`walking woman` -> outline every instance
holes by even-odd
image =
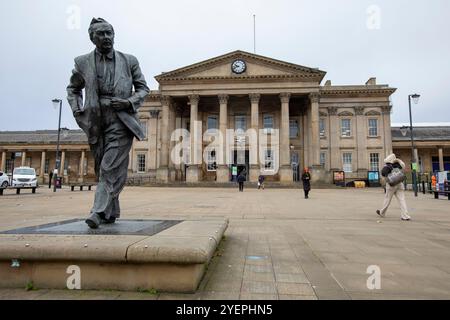
[[[304,195],[305,199],[308,199],[309,197],[309,192],[311,188],[310,181],[311,180],[311,176],[307,167],[305,167],[303,173],[301,177],[303,184]]]
[[[390,154],[384,161],[385,165],[382,170],[381,175],[385,177],[386,183],[386,191],[382,209],[380,210],[376,210],[376,213],[380,216],[384,218],[387,210],[391,202],[393,196],[395,195],[399,203],[401,210],[401,219],[408,222],[411,218],[408,214],[404,191],[405,189],[403,182],[405,176],[403,172],[405,167],[405,163],[401,160],[396,158],[396,154]]]

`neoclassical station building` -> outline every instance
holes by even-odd
[[[192,132],[195,121],[201,121],[201,130],[218,129],[226,138],[226,129],[251,129],[270,135],[278,128],[279,168],[274,174],[268,174],[268,179],[290,182],[297,179],[302,167],[311,167],[313,179],[331,181],[331,171],[345,169],[349,178],[367,177],[367,170],[378,169],[384,156],[392,151],[390,120],[391,106],[389,97],[396,90],[386,85],[377,84],[375,78],[370,78],[364,85],[335,86],[329,81],[321,85],[325,72],[320,70],[241,51],[235,51],[227,54],[161,74],[155,77],[159,84],[159,90],[151,92],[140,111],[140,116],[148,134],[147,140],[134,143],[131,170],[135,172],[152,172],[158,180],[183,180],[193,182],[205,180],[223,182],[230,181],[235,173],[245,169],[251,181],[256,181],[260,173],[269,172],[277,152],[268,146],[258,143],[256,152],[258,156],[253,159],[248,145],[236,144],[220,156],[230,159],[232,163],[225,163],[216,157],[221,153],[210,150],[206,157],[207,161],[199,165],[173,164],[170,153],[175,143],[169,137],[175,128],[184,128]],[[191,143],[191,155],[202,150],[209,142]],[[238,148],[245,148],[245,152],[239,152]]]
[[[376,78],[371,78],[363,85],[332,85],[329,80],[322,84],[326,72],[321,70],[241,51],[229,53],[155,76],[160,88],[150,93],[138,113],[147,138],[141,142],[135,140],[130,154],[129,175],[131,179],[139,177],[144,181],[185,181],[189,182],[214,181],[224,183],[230,181],[243,169],[249,181],[256,181],[260,174],[266,175],[268,180],[286,183],[298,181],[303,167],[310,167],[314,181],[332,182],[332,171],[344,171],[347,180],[367,179],[367,171],[380,171],[385,156],[393,152],[392,132],[390,115],[392,107],[389,97],[397,90],[385,84],[377,84]],[[12,165],[29,165],[36,168],[42,182],[46,182],[48,173],[55,165],[55,152],[56,132],[48,131],[30,132],[0,132],[1,170],[8,171]],[[80,131],[71,130],[67,136],[63,136],[61,146],[62,153],[60,170],[66,181],[81,181],[94,178],[93,160],[84,134]],[[190,132],[204,133],[213,129],[222,134],[223,142],[229,146],[219,150],[207,147],[212,140],[187,138],[187,148],[179,153],[175,147],[183,140],[175,135],[171,140],[174,129],[185,129]],[[444,167],[444,155],[450,144],[447,138],[437,144],[430,140],[426,144],[428,157],[439,157],[439,165]],[[407,157],[408,145],[405,139],[398,137],[400,150]],[[250,145],[250,139],[245,134],[250,128],[257,132],[255,145]],[[232,136],[226,135],[229,129],[239,133]],[[174,155],[182,157],[183,161],[174,161]],[[14,161],[10,157],[14,152],[18,155]]]

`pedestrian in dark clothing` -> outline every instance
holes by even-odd
[[[311,188],[310,181],[311,180],[311,176],[307,167],[305,167],[301,178],[303,183],[304,196],[306,200],[307,199],[309,198],[309,192]]]
[[[258,179],[258,189],[262,188],[264,191],[264,183],[265,177],[264,175],[260,175]]]
[[[49,174],[49,184],[48,185],[50,190],[52,184],[53,172],[52,170]]]
[[[239,184],[239,191],[242,192],[243,192],[244,188],[244,182],[246,179],[244,174],[242,173],[240,173],[237,179],[237,180]]]

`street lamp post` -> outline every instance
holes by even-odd
[[[54,179],[53,192],[56,192],[56,186],[60,162],[59,155],[60,136],[61,126],[61,118],[62,104],[62,100],[60,99],[53,99],[52,101],[55,108],[57,108],[59,103],[59,111],[58,130],[57,140],[56,159],[55,172],[53,178]]]
[[[417,161],[414,150],[414,143],[413,128],[412,121],[411,102],[411,98],[416,105],[421,95],[417,94],[412,94],[408,96],[409,110],[410,124],[411,146],[411,161],[412,180],[414,192],[414,196],[417,197],[418,194],[417,189],[417,178],[416,174],[417,166]]]

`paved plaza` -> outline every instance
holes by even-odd
[[[450,200],[435,200],[432,195],[419,194],[417,199],[408,191],[406,197],[413,221],[405,222],[400,220],[400,210],[395,198],[384,220],[374,213],[383,201],[383,189],[328,189],[312,190],[309,200],[303,199],[303,191],[298,189],[246,189],[243,193],[234,188],[173,188],[127,187],[121,195],[122,218],[158,219],[162,218],[177,219],[224,217],[229,219],[229,226],[196,294],[174,294],[150,292],[86,291],[40,289],[29,291],[22,289],[0,289],[0,299],[303,299],[450,299]],[[65,188],[54,193],[44,187],[35,193],[16,195],[10,190],[0,197],[0,231],[83,217],[88,213],[94,197],[94,191],[73,191]],[[368,289],[367,281],[370,276],[367,272],[368,266],[378,266],[381,273],[381,289]]]

